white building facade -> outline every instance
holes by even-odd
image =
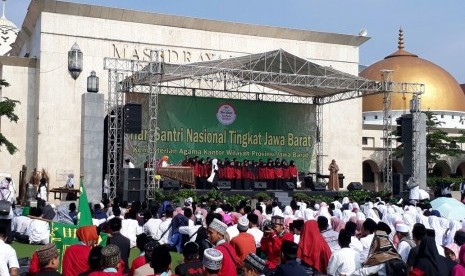
[[[80,174],[81,116],[81,95],[86,92],[86,78],[94,69],[100,79],[100,92],[107,96],[108,74],[103,68],[103,59],[109,57],[149,60],[149,49],[165,49],[165,61],[175,63],[194,62],[263,52],[281,48],[295,55],[319,64],[357,75],[359,62],[359,48],[368,38],[364,37],[225,22],[104,7],[48,0],[33,0],[30,5],[24,22],[9,56],[0,57],[1,77],[12,85],[2,89],[0,96],[15,99],[21,102],[16,111],[20,121],[16,124],[8,122],[5,118],[1,118],[0,131],[20,149],[16,154],[10,155],[2,147],[0,162],[0,170],[11,172],[14,177],[24,164],[30,171],[34,168],[44,168],[49,172],[51,188],[63,186],[68,173]],[[347,183],[362,180],[362,123],[361,119],[362,99],[355,99],[325,106],[323,129],[323,167],[324,173],[332,158],[336,159]],[[67,68],[68,52],[74,43],[78,44],[83,54],[83,71],[77,80],[72,79]]]

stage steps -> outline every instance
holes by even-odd
[[[290,205],[291,200],[292,202],[292,197],[289,196],[289,192],[285,191],[277,191],[279,192],[274,192],[274,196],[277,201],[278,202],[282,205],[280,206],[285,206]]]

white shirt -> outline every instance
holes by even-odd
[[[261,244],[260,242],[263,236],[263,232],[257,227],[252,227],[247,230],[247,233],[251,234],[254,238],[256,247],[258,248],[262,245]],[[295,238],[294,241],[295,243]]]
[[[47,193],[46,186],[43,186],[39,188],[38,195],[39,198],[46,201],[48,200],[47,195]]]
[[[155,240],[158,240],[161,245],[168,243],[172,234],[171,235],[172,229],[170,227],[172,219],[173,218],[167,218],[165,221],[161,222],[159,226],[155,236]],[[167,230],[169,228],[170,228],[168,231]],[[162,234],[165,233],[164,235]]]
[[[195,242],[197,235],[196,231],[197,232],[201,225],[191,225],[187,226],[183,226],[179,227],[179,233],[182,234],[188,235],[190,238],[191,236],[190,241]]]
[[[461,193],[465,193],[465,182],[461,182],[459,188]]]
[[[237,228],[237,225],[231,225],[233,226],[229,226],[226,230],[226,232],[227,232],[229,236],[229,240],[231,240],[235,237],[239,235],[239,232]]]
[[[371,266],[363,267],[353,273],[352,276],[364,276],[373,275],[377,273],[378,276],[386,276],[385,263],[380,263],[382,264]]]
[[[331,250],[331,252],[335,252],[335,251],[340,249],[340,247],[338,243],[338,239],[339,233],[335,231],[331,230],[327,230],[322,232],[321,233],[321,234],[327,243]]]
[[[300,240],[300,234],[298,235],[299,234],[295,234],[293,235],[294,239],[294,243],[299,244]]]
[[[131,162],[128,163],[124,162],[123,167],[124,168],[135,168],[134,164]]]
[[[342,248],[342,249],[334,251],[330,258],[327,270],[327,274],[332,275],[338,275],[342,274],[346,275],[350,275],[361,267],[360,258],[359,254],[354,250],[350,248]]]
[[[136,236],[144,232],[141,226],[139,226],[138,221],[133,219],[125,219],[123,220],[122,221],[122,227],[120,231],[121,234],[126,237],[130,240],[130,247],[132,248],[136,246]]]
[[[354,236],[351,237],[351,242],[349,246],[353,249],[359,253],[361,253],[363,250],[363,246],[359,239]]]
[[[368,256],[370,247],[374,237],[374,234],[370,234],[365,237],[361,238],[360,241],[361,242],[363,247],[363,251],[360,254],[361,261],[363,264],[366,260]]]
[[[24,216],[16,216],[18,217],[14,217],[12,221],[12,230],[17,232],[21,234],[26,234],[26,232],[32,219],[28,217]]]
[[[104,179],[103,184],[103,193],[105,194],[109,194],[110,188],[109,183],[108,185],[108,180],[106,179]]]
[[[74,184],[75,184],[74,178],[70,177],[68,177],[68,178],[65,185],[67,189],[68,188],[72,189],[74,188]]]
[[[157,231],[162,221],[161,219],[155,218],[150,218],[143,226],[143,230],[147,235],[151,237],[155,237]]]
[[[37,219],[32,219],[32,220],[27,231],[28,237],[29,235],[29,240],[31,244],[47,244],[49,241],[50,231],[49,226],[49,222]]]
[[[4,242],[4,241],[0,239],[0,275],[10,275],[9,268],[19,268],[19,265],[16,253],[14,249],[9,245]]]
[[[404,241],[400,241],[402,242],[399,242],[397,247],[397,251],[401,257],[404,262],[407,262],[408,256],[410,251],[412,247],[410,246],[408,242]]]

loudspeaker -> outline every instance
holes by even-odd
[[[304,186],[306,189],[310,189],[313,185],[313,177],[312,175],[308,175],[303,178],[304,179]],[[301,179],[302,179],[302,178],[298,178]]]
[[[141,168],[125,168],[125,179],[138,178],[143,178],[143,176],[141,174]]]
[[[311,186],[310,187],[311,190],[314,191],[326,191],[326,183],[322,182],[313,182]]]
[[[142,190],[123,190],[123,196],[122,196],[124,201],[132,202],[137,201],[143,202],[145,200],[146,196],[146,190],[144,189]]]
[[[179,190],[180,186],[179,180],[166,179],[162,181],[163,190]]]
[[[253,184],[253,190],[266,190],[267,188],[267,182],[261,182],[255,181]]]
[[[347,190],[350,191],[354,191],[361,190],[363,189],[363,185],[359,182],[352,182],[347,186]]]
[[[125,125],[125,133],[127,133],[140,134],[142,130],[142,104],[130,103],[125,105],[124,113],[125,117],[124,123]]]
[[[218,189],[221,190],[231,190],[231,181],[218,181]]]
[[[293,182],[285,182],[284,185],[284,190],[291,191],[293,191],[295,188],[295,186]]]

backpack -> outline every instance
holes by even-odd
[[[394,258],[396,259],[391,259],[385,262],[385,266],[386,274],[388,276],[407,276],[408,274],[408,269],[406,263],[401,259],[400,259]]]

